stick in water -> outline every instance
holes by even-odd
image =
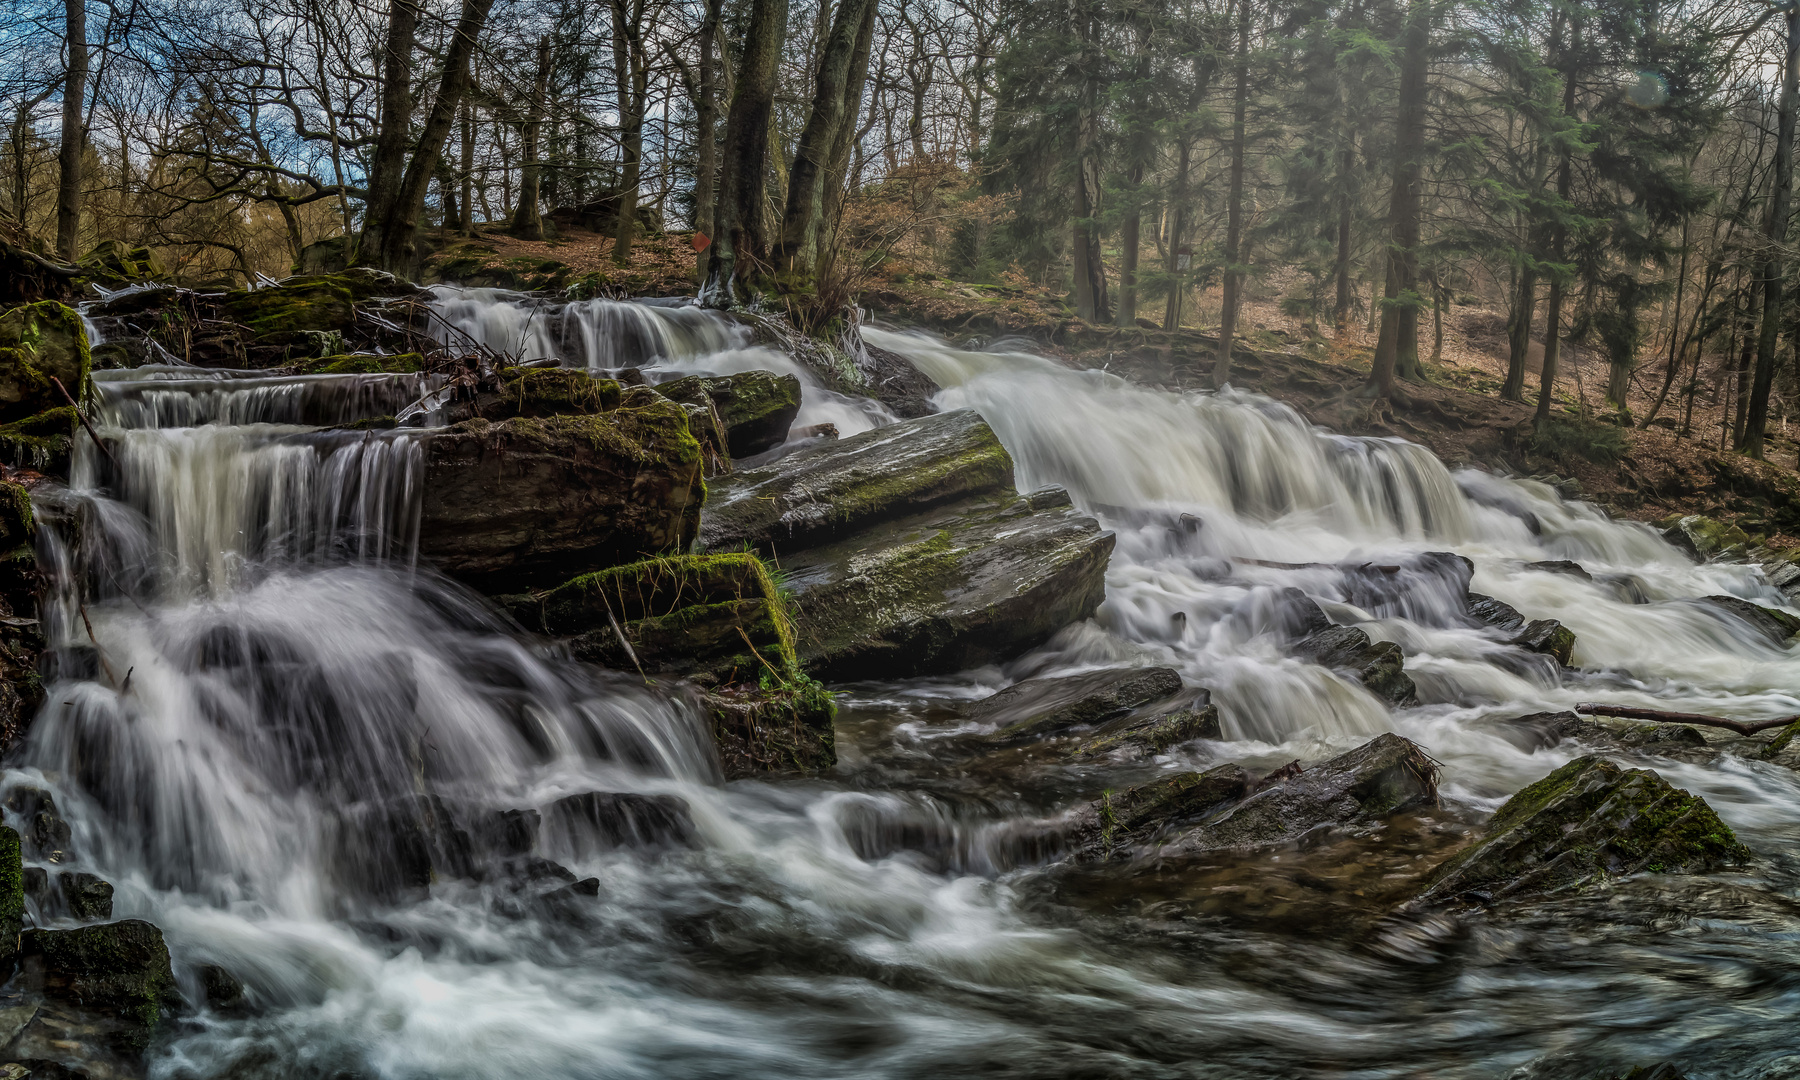
[[[111,453],[110,449],[100,438],[74,399],[59,378],[50,375],[50,381],[55,384],[59,391],[75,412],[77,417],[96,445],[108,458],[116,468],[118,463]]]
[[[1787,726],[1800,720],[1800,716],[1790,716],[1765,721],[1743,722],[1710,715],[1591,703],[1580,703],[1575,706],[1575,711],[1580,714],[1719,727],[1747,736],[1770,729]]]

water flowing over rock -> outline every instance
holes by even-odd
[[[1421,903],[1466,899],[1482,902],[1570,891],[1611,878],[1642,872],[1676,874],[1705,873],[1749,859],[1749,853],[1705,801],[1673,787],[1653,771],[1621,768],[1598,756],[1579,757],[1513,796],[1488,822],[1486,838],[1442,868],[1420,898]]]
[[[1364,630],[1348,626],[1334,626],[1320,631],[1301,641],[1295,647],[1296,654],[1327,667],[1344,671],[1359,681],[1372,693],[1399,707],[1417,703],[1416,687],[1404,671],[1404,658],[1399,646],[1391,642],[1374,642]]]
[[[1154,668],[1105,670],[1069,677],[1027,680],[1017,683],[977,703],[968,714],[973,721],[997,726],[996,738],[1005,741],[1021,741],[1093,726],[1178,694],[1182,688],[1181,676],[1171,668]]]

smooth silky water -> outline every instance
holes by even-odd
[[[699,716],[632,679],[573,663],[520,634],[483,601],[414,563],[420,458],[416,432],[324,432],[309,426],[391,411],[384,389],[155,368],[100,383],[103,454],[82,438],[70,491],[39,490],[43,562],[54,586],[45,617],[64,669],[7,781],[49,785],[75,827],[75,861],[117,883],[116,913],[163,926],[191,999],[203,963],[236,972],[264,1011],[249,1019],[200,1012],[150,1063],[163,1077],[1608,1076],[1667,1058],[1698,1076],[1765,1076],[1800,1068],[1800,910],[1795,903],[1800,784],[1786,769],[1725,756],[1706,766],[1656,762],[1669,780],[1705,796],[1763,858],[1754,874],[1683,882],[1645,881],[1508,920],[1372,929],[1369,917],[1407,862],[1440,855],[1504,797],[1580,752],[1569,746],[1526,752],[1482,725],[1484,717],[1563,707],[1585,697],[1759,718],[1799,711],[1800,659],[1740,633],[1690,598],[1725,592],[1780,603],[1751,568],[1690,565],[1646,527],[1617,522],[1534,483],[1449,471],[1416,445],[1320,434],[1283,406],[1248,394],[1163,394],[1021,353],[960,351],[924,337],[869,330],[870,341],[909,357],[944,387],[938,405],[980,409],[1014,457],[1021,489],[1059,483],[1119,535],[1101,611],[1008,667],[847,690],[836,772],[813,780],[722,784]],[[1390,729],[1417,740],[1444,764],[1445,810],[1407,817],[1290,873],[1265,859],[1086,881],[1043,867],[1038,824],[1059,805],[1171,769],[1320,759]],[[534,807],[590,790],[679,794],[694,810],[695,850],[547,854],[602,883],[597,901],[554,912],[521,903],[506,875],[436,881],[427,892],[391,880],[398,842],[383,812],[428,790],[466,811]],[[1171,664],[1222,705],[1226,742],[1197,744],[1126,771],[1018,756],[973,764],[949,750],[968,728],[953,707],[1016,679],[1123,663]],[[559,355],[600,372],[635,365],[658,377],[766,366],[808,382],[803,422],[880,425],[885,409],[821,393],[805,370],[699,310],[603,301],[558,306],[489,290],[440,290],[445,326],[514,356]],[[1449,616],[1455,599],[1423,570],[1409,591],[1360,609],[1335,570],[1298,564],[1393,560],[1447,549],[1475,560],[1474,587],[1577,631],[1579,677],[1525,664]],[[1283,657],[1275,631],[1277,590],[1299,585],[1335,616],[1403,644],[1426,705],[1397,713],[1328,671]],[[1576,559],[1594,582],[1525,568],[1542,559]]]

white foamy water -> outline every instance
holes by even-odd
[[[704,720],[687,702],[571,661],[525,636],[483,600],[411,563],[419,508],[419,432],[319,432],[299,424],[385,413],[393,385],[146,370],[108,378],[100,402],[109,457],[82,438],[70,493],[41,493],[44,565],[57,587],[46,617],[63,670],[7,784],[46,786],[74,824],[73,862],[118,884],[117,912],[164,926],[187,993],[198,1001],[198,966],[219,963],[245,980],[257,1014],[199,1012],[151,1057],[155,1077],[561,1078],[1018,1076],[1489,1077],[1576,1052],[1600,1076],[1670,1057],[1745,1077],[1765,1073],[1786,1052],[1759,1035],[1800,1020],[1799,957],[1777,870],[1673,932],[1567,922],[1482,932],[1418,965],[1340,942],[1178,918],[1171,924],[1065,907],[1031,855],[1040,809],[1007,778],[975,776],[937,751],[956,722],[933,712],[1018,678],[1118,663],[1170,663],[1222,704],[1226,741],[1181,749],[1150,771],[1238,760],[1264,767],[1328,754],[1394,728],[1442,760],[1451,798],[1487,806],[1580,751],[1518,748],[1483,721],[1594,697],[1755,717],[1800,711],[1794,658],[1693,598],[1724,592],[1779,603],[1752,568],[1692,566],[1647,528],[1618,522],[1537,484],[1447,470],[1419,446],[1319,433],[1281,405],[1246,394],[1164,394],[1020,353],[965,353],[928,338],[869,331],[942,384],[941,406],[979,408],[1015,458],[1021,488],[1060,483],[1119,536],[1100,614],[1009,667],[855,692],[837,774],[723,786]],[[661,376],[799,367],[708,311],[600,301],[565,306],[484,290],[439,290],[445,323],[495,350],[606,371],[635,365]],[[547,827],[544,853],[595,884],[595,897],[544,899],[561,881],[491,852],[493,815],[592,791],[682,798],[693,814],[693,844],[605,852]],[[1311,593],[1332,617],[1403,645],[1424,704],[1397,713],[1350,681],[1286,655],[1283,589]],[[1707,798],[1761,852],[1793,846],[1800,782],[1773,766],[1729,758],[1662,771]],[[1462,584],[1445,550],[1472,560],[1472,588],[1576,629],[1578,675],[1533,661],[1458,616]],[[880,407],[822,395],[810,381],[800,422],[884,423]],[[1580,561],[1593,582],[1526,566],[1547,558]]]

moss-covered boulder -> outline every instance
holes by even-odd
[[[1024,680],[975,703],[968,712],[970,721],[995,727],[994,738],[1006,742],[1020,742],[1060,734],[1080,728],[1090,728],[1178,694],[1183,687],[1181,676],[1173,669],[1159,666],[1104,669],[1073,676]]]
[[[771,466],[737,473],[714,482],[702,526],[702,541],[709,551],[754,549],[778,554],[855,535],[867,528],[975,496],[1011,492],[1014,464],[989,427],[974,410],[958,410],[874,430],[798,452]]]
[[[1747,860],[1750,854],[1706,802],[1668,784],[1655,771],[1620,768],[1598,755],[1578,758],[1514,795],[1489,821],[1484,839],[1446,864],[1436,874],[1417,902],[1482,901],[1561,893],[1639,872],[1678,874],[1706,873]]]
[[[140,1054],[170,1011],[179,1007],[180,1001],[163,935],[156,926],[136,919],[63,930],[33,929],[20,937],[20,950],[29,980],[48,996],[119,1023],[114,1044],[122,1050]]]
[[[814,772],[829,768],[836,762],[833,720],[837,710],[831,694],[815,681],[803,679],[773,680],[766,686],[739,685],[716,688],[701,696],[713,728],[726,780],[774,772]]]
[[[480,418],[422,436],[426,462],[418,554],[454,577],[494,593],[560,585],[573,574],[634,561],[650,555],[686,551],[696,535],[704,492],[700,451],[680,406],[648,392],[628,397],[616,410],[592,415],[512,418],[496,424]]]
[[[117,285],[167,279],[167,268],[155,251],[148,247],[133,247],[121,240],[109,239],[101,242],[79,260],[78,265],[86,272],[89,279],[107,284]]]
[[[1751,543],[1750,537],[1739,527],[1701,515],[1687,515],[1664,520],[1664,537],[1667,541],[1699,562],[1716,561],[1742,561],[1746,556]]]
[[[58,380],[69,395],[81,395],[92,363],[86,333],[78,314],[73,309],[52,300],[14,307],[0,313],[0,423],[19,421],[67,405],[67,400],[55,384]]]
[[[626,670],[635,666],[651,672],[707,673],[724,682],[757,681],[768,671],[777,676],[794,669],[794,631],[786,605],[765,563],[752,553],[663,556],[585,574],[539,596],[509,598],[509,605],[527,627],[572,640],[572,648],[579,658]]]
[[[1704,598],[1701,602],[1723,611],[1735,619],[1747,625],[1771,644],[1785,647],[1800,631],[1800,618],[1787,612],[1757,604],[1735,596],[1715,595]]]
[[[392,355],[368,354],[361,353],[336,355],[304,359],[295,365],[296,373],[306,375],[391,374],[408,374],[421,372],[425,365],[420,353],[410,352]]]
[[[801,386],[797,377],[758,370],[717,377],[692,376],[656,386],[664,396],[687,405],[710,405],[723,429],[724,445],[716,448],[733,458],[745,458],[771,450],[784,442],[801,404]]]
[[[479,417],[496,421],[517,417],[546,417],[562,415],[593,415],[618,409],[623,401],[623,390],[615,380],[596,378],[579,369],[546,367],[506,369],[474,393],[452,400],[443,410],[444,420],[452,424]],[[642,405],[655,400],[653,392],[639,387],[633,392],[632,402]]]
[[[1115,537],[1073,506],[1062,489],[1047,489],[1022,497],[994,495],[870,527],[841,541],[803,551],[783,551],[781,561],[794,602],[798,652],[802,665],[816,677],[835,679],[885,678],[960,670],[1009,658],[1042,643],[1062,627],[1090,616],[1104,596],[1105,574]]]
[[[1187,831],[1170,842],[1166,850],[1174,854],[1230,848],[1255,848],[1290,842],[1318,827],[1357,826],[1380,820],[1405,809],[1436,804],[1438,766],[1418,745],[1392,733],[1381,735],[1362,746],[1312,768],[1266,779],[1261,789],[1220,816]]]
[[[243,327],[256,338],[310,331],[342,334],[352,328],[355,319],[354,296],[348,283],[331,276],[291,279],[281,284],[229,293],[219,301],[225,316]]]
[[[1373,694],[1400,708],[1417,703],[1416,688],[1404,669],[1404,658],[1399,646],[1391,642],[1375,642],[1361,629],[1345,626],[1331,626],[1304,639],[1293,647],[1296,655],[1354,678]]]
[[[0,459],[11,465],[61,476],[67,476],[73,447],[73,437],[79,423],[76,408],[64,405],[16,421],[0,424]]]

